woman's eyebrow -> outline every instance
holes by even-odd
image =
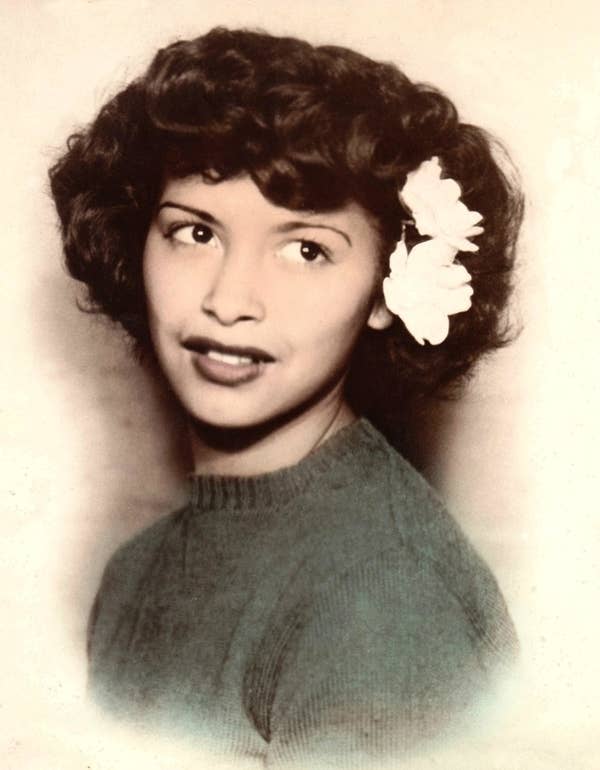
[[[333,231],[337,233],[344,238],[349,245],[352,246],[351,238],[344,231],[332,226],[304,221],[293,221],[291,222],[287,222],[281,225],[276,228],[277,232],[286,233],[297,229],[310,228],[325,229]]]
[[[164,208],[175,208],[194,215],[200,219],[214,225],[219,225],[220,223],[215,217],[208,212],[180,203],[169,201],[165,201],[158,206],[157,213]]]
[[[333,226],[305,221],[291,221],[278,226],[275,231],[282,233],[286,233],[298,229],[313,228],[330,230],[339,234],[352,247],[352,242],[348,234],[342,230]],[[208,212],[183,204],[171,201],[165,201],[158,206],[157,212],[165,208],[175,208],[194,215],[210,224],[217,225],[221,224],[215,217]]]

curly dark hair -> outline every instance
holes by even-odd
[[[495,140],[478,127],[460,122],[454,105],[439,89],[412,82],[393,64],[376,62],[352,50],[334,46],[313,47],[305,41],[253,31],[217,28],[193,40],[175,42],[158,52],[146,72],[110,100],[87,128],[69,138],[66,151],[50,171],[51,189],[61,221],[67,267],[73,277],[87,285],[89,306],[121,324],[136,343],[138,351],[151,353],[141,267],[145,238],[165,180],[199,173],[215,181],[247,173],[270,202],[292,209],[332,210],[354,200],[373,216],[382,237],[381,270],[400,235],[401,220],[407,218],[396,193],[409,172],[431,156],[439,156],[445,174],[460,182],[464,204],[483,215],[485,230],[477,239],[479,251],[459,255],[472,277],[473,305],[469,312],[452,316],[449,336],[441,346],[419,346],[397,318],[387,331],[364,331],[355,352],[346,386],[353,405],[380,424],[394,411],[389,402],[404,404],[407,395],[431,393],[463,380],[479,356],[505,343],[509,335],[505,312],[510,289],[516,239],[522,215],[522,200],[511,164]]]

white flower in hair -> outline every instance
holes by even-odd
[[[400,200],[411,212],[417,229],[420,234],[442,239],[451,245],[458,251],[477,251],[478,247],[467,239],[483,232],[483,228],[477,225],[483,218],[481,214],[470,210],[460,201],[461,189],[458,183],[451,178],[441,179],[441,168],[438,157],[434,157],[420,165],[418,169],[408,174],[406,182],[399,194]]]
[[[472,288],[468,271],[461,265],[453,263],[455,249],[439,239],[431,239],[413,247],[409,253],[404,242],[400,241],[390,259],[391,274],[383,282],[384,299],[389,310],[401,319],[412,336],[421,344],[426,340],[435,345],[444,341],[449,331],[449,315],[468,310],[471,305]]]
[[[454,262],[457,251],[477,251],[478,247],[467,239],[483,232],[483,228],[476,225],[483,218],[479,213],[470,211],[460,200],[461,191],[457,182],[451,179],[441,179],[441,169],[438,158],[434,157],[409,174],[405,185],[399,193],[400,199],[413,216],[416,228],[421,235],[431,235],[429,239],[416,245],[408,252],[404,239],[400,241],[390,258],[390,275],[383,281],[383,292],[387,308],[402,320],[410,334],[422,345],[426,341],[436,345],[444,341],[449,333],[449,316],[470,309],[473,290],[470,284],[471,277],[465,267]]]

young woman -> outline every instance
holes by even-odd
[[[383,437],[393,433],[411,398],[459,382],[481,355],[506,341],[503,320],[521,211],[519,194],[497,162],[498,153],[483,130],[461,123],[451,102],[434,88],[413,83],[393,65],[375,62],[353,51],[259,33],[216,29],[195,40],[177,42],[158,52],[147,72],[107,103],[87,129],[73,136],[50,175],[70,273],[88,286],[90,304],[122,325],[143,355],[155,358],[188,417],[193,470],[190,502],[122,546],[109,562],[91,615],[89,637],[90,685],[95,698],[115,714],[264,761],[266,766],[318,767],[320,761],[364,768],[369,759],[403,755],[463,724],[517,650],[515,633],[496,582],[429,486]]]

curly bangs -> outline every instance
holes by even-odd
[[[87,285],[90,308],[108,315],[127,331],[141,352],[151,352],[141,268],[145,238],[165,181],[198,173],[215,182],[247,173],[270,202],[294,210],[332,210],[355,200],[373,217],[382,238],[382,276],[386,260],[400,235],[401,220],[406,218],[396,194],[409,172],[433,155],[439,156],[445,174],[460,182],[464,204],[483,215],[485,230],[478,238],[479,252],[459,255],[472,277],[474,293],[471,311],[452,316],[450,334],[443,345],[421,347],[397,318],[386,332],[365,332],[355,353],[347,388],[356,408],[381,423],[389,394],[429,393],[463,378],[482,354],[503,344],[508,336],[503,313],[508,299],[516,238],[522,214],[522,200],[508,160],[483,130],[460,122],[454,105],[434,87],[413,83],[392,64],[376,62],[351,50],[333,46],[314,47],[301,40],[252,31],[217,28],[197,39],[176,42],[158,52],[145,74],[111,99],[87,128],[69,138],[66,152],[50,170],[51,188],[61,222],[66,264],[72,276]],[[379,387],[363,377],[377,366]]]

